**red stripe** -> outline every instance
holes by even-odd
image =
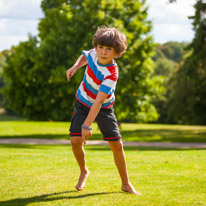
[[[117,65],[111,65],[113,66],[108,66],[107,68],[111,74],[116,74],[117,76],[118,72],[118,68]]]
[[[82,133],[70,133],[70,135],[82,135]]]
[[[91,49],[89,53],[90,54],[94,49]]]
[[[117,80],[117,78],[116,74],[112,74],[114,75],[107,76],[104,80],[109,79],[115,81]]]
[[[108,95],[106,99],[110,98],[112,95],[113,94],[109,95]]]
[[[97,85],[101,85],[102,81],[101,81],[98,79],[97,78],[94,73],[93,71],[89,66],[88,64],[87,69],[87,73],[90,77]]]
[[[82,85],[84,90],[87,94],[89,96],[93,99],[96,99],[96,95],[91,92],[91,91],[87,89],[85,84],[83,81]]]
[[[104,139],[113,139],[122,138],[120,137],[114,137],[108,138],[110,137],[104,137]]]

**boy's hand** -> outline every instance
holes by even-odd
[[[88,140],[92,135],[92,130],[87,130],[83,128],[82,127],[82,132],[83,144],[86,145],[86,140]]]
[[[70,78],[77,72],[77,68],[75,67],[70,68],[68,71],[67,69],[66,75],[69,82],[70,80]]]

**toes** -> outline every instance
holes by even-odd
[[[83,190],[83,187],[76,187],[78,186],[74,187],[78,190],[76,191],[79,191]]]

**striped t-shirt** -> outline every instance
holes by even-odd
[[[104,101],[101,108],[108,108],[112,106],[114,104],[115,98],[114,92],[115,90],[118,77],[118,68],[116,63],[114,60],[113,64],[105,65],[101,65],[98,61],[97,55],[95,49],[93,49],[89,51],[83,51],[82,53],[86,58],[88,62],[84,76],[83,80],[80,85],[76,95],[77,100],[84,104],[85,106],[90,107],[92,106],[96,98],[98,91],[100,91],[104,92],[108,94],[107,98]]]

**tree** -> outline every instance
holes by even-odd
[[[7,66],[6,65],[6,60],[11,53],[12,53],[12,49],[10,50],[5,50],[1,52],[0,53],[0,107],[4,107],[5,105],[5,103],[4,98],[1,91],[2,89],[5,85],[4,79],[2,73],[3,75],[3,67]]]
[[[5,75],[9,84],[5,91],[5,95],[8,99],[10,103],[10,107],[16,111],[31,119],[46,120],[50,119],[55,120],[70,120],[72,113],[75,94],[79,84],[83,77],[84,69],[80,69],[69,85],[66,79],[65,73],[68,68],[72,66],[77,58],[81,53],[83,49],[87,50],[92,48],[91,41],[94,33],[99,25],[107,25],[114,26],[118,28],[128,36],[128,49],[121,59],[117,60],[120,70],[120,76],[116,93],[116,101],[122,104],[116,104],[117,115],[118,119],[138,121],[154,121],[157,117],[157,113],[154,106],[150,102],[153,97],[157,95],[161,84],[158,78],[151,79],[153,63],[152,58],[154,45],[152,38],[149,34],[151,30],[151,22],[147,20],[147,9],[145,6],[145,0],[140,1],[134,0],[127,1],[119,0],[43,0],[41,6],[45,16],[40,22],[38,27],[39,31],[38,37],[34,37],[30,36],[29,40],[18,45],[15,52],[10,58],[7,66],[4,70]],[[14,73],[17,75],[13,78]]]
[[[194,4],[195,10],[195,15],[190,19],[193,19],[193,28],[195,32],[195,36],[192,42],[189,46],[189,48],[191,51],[181,64],[178,70],[171,81],[172,88],[170,96],[170,99],[168,103],[169,107],[169,114],[171,118],[173,118],[176,123],[191,124],[206,124],[206,89],[205,91],[206,85],[206,40],[205,36],[206,32],[206,4],[204,0],[199,0]]]
[[[180,61],[182,58],[184,46],[185,48],[188,44],[185,42],[179,43],[181,42],[166,42],[168,43],[158,45],[157,48],[158,50],[162,51],[165,56],[166,57],[171,60],[172,60],[176,62],[180,62]]]

